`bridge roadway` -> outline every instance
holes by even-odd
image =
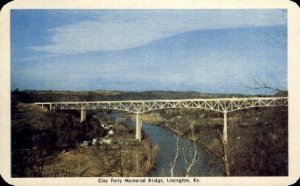
[[[224,114],[224,121],[223,134],[224,142],[228,143],[227,142],[227,113],[232,112],[238,110],[256,107],[267,107],[284,106],[288,106],[288,97],[246,97],[242,98],[220,98],[198,99],[183,99],[161,100],[137,100],[115,101],[95,101],[73,102],[38,102],[33,104],[40,106],[44,109],[55,110],[81,110],[81,115],[80,122],[84,121],[86,118],[86,110],[95,110],[99,109],[104,110],[117,110],[136,114],[136,139],[140,141],[141,139],[141,122],[139,118],[139,114],[151,111],[163,109],[180,108],[195,108],[220,112]]]

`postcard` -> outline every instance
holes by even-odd
[[[299,94],[300,46],[299,8],[294,2],[281,0],[267,1],[195,1],[165,0],[161,1],[135,0],[113,1],[43,1],[32,0],[8,2],[1,10],[0,83],[1,110],[0,114],[1,176],[10,185],[220,185],[291,185],[299,179],[300,169],[299,121],[300,103]]]

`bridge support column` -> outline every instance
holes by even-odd
[[[227,138],[227,113],[225,110],[224,114],[223,123],[224,121],[223,132],[223,138],[224,144],[228,145],[226,144],[228,143]]]
[[[52,110],[52,104],[49,104],[49,110]]]
[[[82,108],[81,107],[80,121],[81,122],[85,121],[86,119],[86,111]]]
[[[136,135],[135,139],[139,141],[141,141],[141,122],[139,117],[139,113],[136,113]]]
[[[223,121],[224,121],[223,132],[223,143],[224,153],[224,157],[225,171],[226,176],[230,176],[230,167],[228,157],[228,148],[227,131],[227,111],[224,112],[224,116]]]

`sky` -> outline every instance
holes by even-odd
[[[43,90],[112,90],[135,91],[161,90],[192,91],[216,93],[267,94],[270,90],[257,88],[263,85],[285,90],[287,89],[287,29],[286,10],[275,9],[211,10],[207,9],[183,10],[87,10],[21,10],[11,10],[11,88]]]

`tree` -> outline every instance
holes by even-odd
[[[191,169],[194,167],[199,159],[198,156],[199,153],[196,144],[196,139],[194,133],[194,127],[195,123],[194,119],[193,122],[187,114],[188,124],[189,122],[190,126],[192,144],[191,146],[191,142],[186,149],[184,147],[180,147],[179,140],[179,136],[177,136],[176,141],[176,152],[173,161],[170,165],[170,174],[173,178],[174,174],[174,169],[177,163],[178,158],[179,156],[179,154],[180,150],[183,156],[185,165],[184,174],[187,178],[188,176],[189,178]]]
[[[195,122],[190,121],[190,119],[189,118],[189,122],[192,124],[190,125],[192,137],[193,143],[193,148],[190,147],[189,150],[189,154],[187,154],[191,156],[191,160],[190,161],[184,152],[185,150],[183,147],[182,151],[185,162],[185,176],[188,177],[190,173],[191,168],[196,165],[196,164],[198,160],[197,156],[198,154],[198,150],[196,146],[196,141],[194,133],[194,128]]]

